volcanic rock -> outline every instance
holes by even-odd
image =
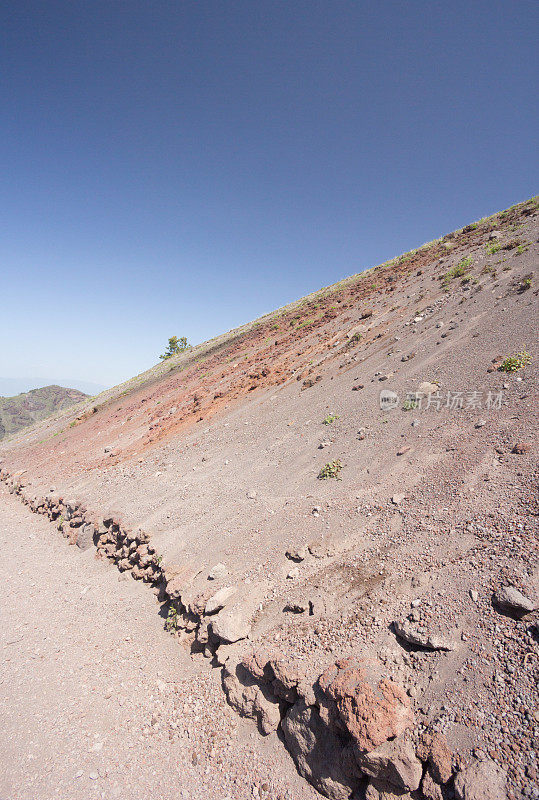
[[[388,740],[399,736],[413,724],[414,716],[410,706],[410,700],[402,688],[386,678],[376,679],[369,671],[366,665],[350,657],[336,662],[334,666],[327,669],[320,677],[318,683],[321,717],[332,726],[348,734],[352,739],[357,752],[369,752]]]
[[[317,709],[300,700],[288,711],[282,722],[282,728],[287,746],[295,761],[299,772],[312,783],[315,788],[331,800],[347,800],[359,785],[359,776],[355,776],[348,771],[346,758],[340,738],[324,723]]]
[[[514,586],[505,586],[496,591],[493,598],[495,605],[501,609],[521,615],[527,614],[534,610],[534,603]]]
[[[462,771],[458,773],[455,779],[454,789],[457,800],[502,800],[506,797],[505,786],[506,776],[503,770],[493,761],[489,759],[481,760],[476,759]]]

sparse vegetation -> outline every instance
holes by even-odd
[[[525,348],[515,355],[507,357],[498,368],[499,371],[506,372],[508,373],[518,371],[531,363],[532,359],[529,353],[528,353]]]
[[[348,339],[343,346],[343,350],[349,350],[356,346],[361,341],[362,337],[361,333],[356,333]]]
[[[340,473],[342,469],[342,465],[340,460],[336,459],[330,462],[329,462],[323,466],[318,475],[318,479],[322,480],[331,479],[335,479],[340,480]]]
[[[165,629],[167,632],[174,633],[177,631],[179,622],[179,617],[177,608],[173,604],[169,608],[166,621],[165,622]]]
[[[473,263],[473,259],[471,256],[464,258],[456,265],[446,272],[443,278],[442,285],[447,287],[451,280],[456,278],[465,276],[467,268]]]
[[[492,255],[500,251],[501,249],[501,245],[497,242],[492,243],[494,244],[486,245],[486,247],[487,253]]]
[[[327,425],[331,424],[341,417],[333,413],[329,413],[321,423]]]
[[[312,324],[317,321],[318,317],[312,317],[314,318],[309,318],[298,324],[298,329],[300,329],[307,326]]]

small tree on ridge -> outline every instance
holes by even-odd
[[[184,352],[190,349],[191,345],[187,342],[187,337],[181,337],[173,336],[168,339],[168,347],[164,354],[159,356],[160,360],[165,360],[173,356]]]

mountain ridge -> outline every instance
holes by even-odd
[[[68,388],[54,384],[34,389],[11,396],[0,396],[0,439],[13,434],[66,408],[87,399],[88,395],[76,389]]]

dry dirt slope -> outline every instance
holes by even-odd
[[[539,797],[535,768],[537,636],[536,505],[534,474],[536,460],[537,202],[532,199],[217,339],[100,397],[73,417],[66,413],[0,447],[4,476],[33,507],[54,519],[69,540],[111,559],[120,569],[153,585],[173,633],[202,669],[219,669],[230,704],[255,720],[263,734],[282,736],[300,772],[328,797],[383,796],[384,790],[428,797],[469,796],[474,782],[481,797],[499,797],[503,781],[510,797]],[[383,388],[399,397],[394,408],[379,408]]]

